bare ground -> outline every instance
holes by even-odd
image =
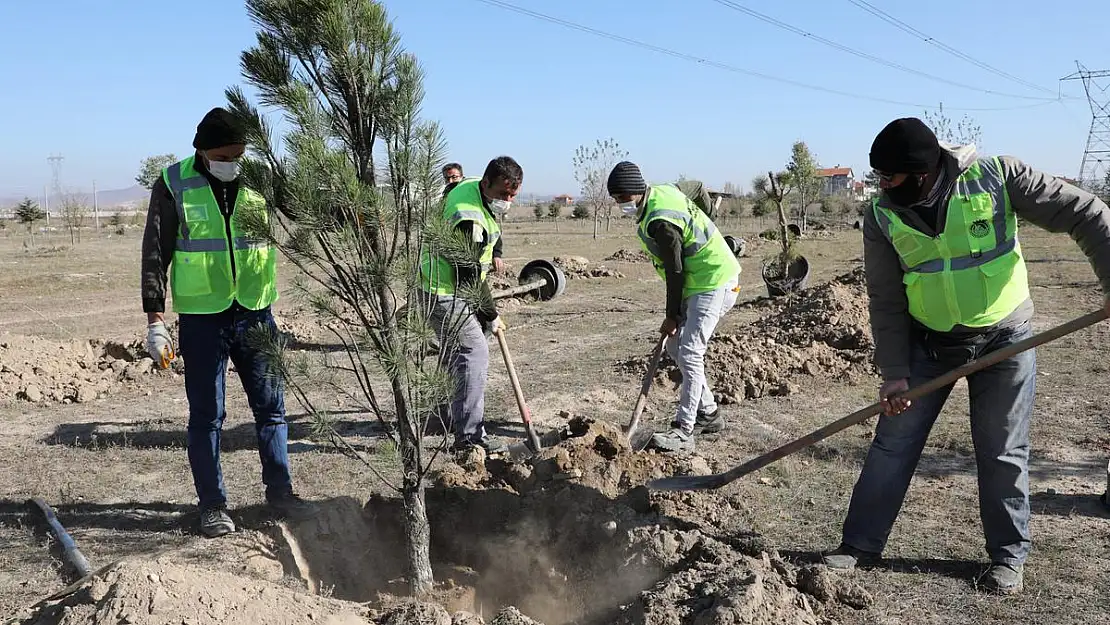
[[[966,388],[958,387],[933,433],[881,566],[843,576],[870,592],[875,603],[860,610],[834,601],[825,615],[843,623],[1110,622],[1110,517],[1099,504],[1110,446],[1110,399],[1106,392],[1108,327],[1104,324],[1038,349],[1038,396],[1033,427],[1033,553],[1027,565],[1025,594],[1005,600],[977,593],[972,582],[985,563],[977,511],[975,469],[968,428]],[[224,470],[236,517],[245,530],[223,545],[194,536],[193,494],[184,452],[185,399],[181,379],[170,374],[144,374],[86,401],[65,403],[0,397],[0,615],[8,615],[63,587],[53,552],[27,516],[23,501],[34,495],[49,500],[94,566],[129,557],[154,558],[169,551],[198,565],[239,573],[245,564],[227,554],[249,553],[274,527],[261,506],[260,478],[249,413],[239,388],[229,384]],[[567,413],[625,422],[640,384],[636,375],[618,364],[650,353],[663,306],[662,286],[648,263],[607,258],[620,249],[637,249],[632,231],[625,228],[593,241],[585,224],[560,224],[560,234],[546,224],[510,224],[506,229],[506,259],[517,268],[535,257],[583,256],[624,276],[571,281],[564,296],[548,303],[518,305],[506,313],[514,359],[535,417],[543,426],[561,427]],[[0,234],[0,341],[26,335],[63,343],[93,339],[126,343],[141,337],[144,324],[138,297],[138,238],[134,230],[123,237],[93,239],[71,248],[67,240],[38,240],[38,250],[25,251],[19,234]],[[669,516],[694,522],[717,538],[757,532],[793,564],[804,565],[836,545],[849,494],[871,434],[861,425],[687,505],[673,499]],[[874,401],[875,379],[865,376],[842,381],[800,372],[793,377],[799,392],[744,400],[723,409],[732,427],[698,443],[709,470],[722,470]],[[1025,227],[1022,240],[1030,269],[1039,330],[1099,307],[1101,299],[1090,269],[1071,240]],[[295,405],[290,405],[294,479],[302,495],[323,499],[347,496],[363,501],[382,486],[356,463],[310,440],[308,428]],[[801,243],[814,268],[813,285],[853,269],[860,262],[859,232],[845,231]],[[493,358],[486,408],[498,435],[521,435],[504,366]],[[751,235],[755,224],[720,224],[725,231],[746,234],[750,243],[742,280],[741,302],[763,296],[757,260],[774,249]],[[364,414],[344,414],[340,426],[369,451],[380,445],[376,430]],[[646,417],[662,427],[673,405],[674,389],[663,383],[653,389]],[[762,314],[759,306],[735,308],[718,332],[737,333]],[[288,297],[275,308],[294,325],[305,323]],[[251,574],[281,578],[287,572],[268,569]]]

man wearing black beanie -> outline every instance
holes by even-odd
[[[852,568],[861,560],[877,560],[885,546],[930,431],[951,390],[951,386],[910,403],[899,394],[977,358],[1030,337],[1033,308],[1017,228],[1018,217],[1049,231],[1070,233],[1090,260],[1104,292],[1110,294],[1110,209],[1095,196],[1010,157],[979,157],[974,146],[943,145],[920,119],[906,118],[892,121],[874,139],[869,158],[883,190],[863,219],[864,258],[876,363],[884,379],[878,392],[884,411],[851,499],[839,548],[824,557],[829,568]],[[1033,405],[1036,368],[1034,351],[1028,350],[968,377],[972,437],[978,472],[980,514],[991,566],[978,582],[983,589],[1014,594],[1023,588],[1023,566],[1031,547],[1028,475],[1029,423]]]
[[[724,426],[718,406],[707,382],[704,370],[704,355],[710,338],[721,318],[735,305],[739,288],[740,264],[710,218],[679,188],[673,184],[648,185],[635,164],[625,161],[614,166],[607,181],[608,191],[626,215],[635,216],[640,242],[666,286],[666,314],[659,331],[667,338],[666,348],[683,373],[679,404],[669,430],[653,435],[653,447],[666,452],[688,451],[694,448],[694,434],[718,432]]]
[[[147,351],[163,369],[174,359],[172,340],[164,320],[167,273],[172,272],[170,284],[174,309],[179,315],[179,337],[185,364],[185,383],[189,409],[187,452],[200,509],[200,531],[212,538],[234,531],[235,525],[227,511],[227,498],[219,460],[220,436],[225,417],[224,396],[228,360],[233,361],[253,412],[268,504],[281,515],[296,518],[311,515],[316,508],[293,493],[287,446],[287,427],[281,381],[270,375],[267,359],[255,342],[247,339],[247,331],[259,326],[277,333],[270,306],[276,299],[276,249],[251,239],[240,227],[240,216],[249,213],[268,214],[265,199],[239,181],[240,162],[246,147],[246,130],[236,117],[224,108],[214,108],[199,122],[193,142],[195,154],[164,169],[152,188],[142,249],[142,300],[148,323]]]

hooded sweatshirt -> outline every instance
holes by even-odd
[[[1110,295],[1110,208],[1097,197],[1060,179],[1034,169],[1014,157],[999,156],[1003,176],[1012,207],[1019,218],[1053,233],[1068,233],[1088,258],[1104,292]],[[897,253],[880,228],[873,209],[865,210],[863,229],[865,269],[870,312],[870,324],[876,347],[875,361],[885,381],[909,378],[911,346],[921,335],[922,327],[909,315],[902,270]],[[895,211],[906,224],[926,234],[936,236],[946,221],[948,203],[957,178],[979,158],[974,145],[956,146],[943,144],[942,164],[944,171],[937,184],[944,185],[939,193],[930,193],[926,201],[911,207],[895,207]],[[1017,326],[1030,320],[1033,314],[1033,302],[1029,298],[1005,319],[993,326],[985,328],[955,327],[944,335],[954,341]]]

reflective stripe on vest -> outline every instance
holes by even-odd
[[[170,278],[174,311],[187,314],[209,314],[225,311],[234,301],[251,310],[260,310],[277,300],[276,273],[276,251],[267,241],[254,239],[241,231],[237,217],[249,211],[262,211],[265,219],[268,215],[265,200],[244,185],[239,186],[231,218],[226,221],[207,179],[194,168],[195,156],[191,156],[162,170],[163,179],[173,197],[179,224]]]
[[[1017,237],[1017,219],[1010,205],[1000,162],[994,158],[983,158],[974,163],[958,177],[949,193],[944,222],[937,224],[937,235],[930,236],[906,224],[884,196],[873,203],[873,210],[881,231],[896,251],[902,268],[910,314],[925,326],[938,331],[950,331],[955,325],[986,327],[1001,321],[1029,297],[1026,272]]]
[[[712,221],[680,190],[673,185],[658,185],[650,188],[642,216],[637,227],[638,237],[643,248],[651,257],[658,275],[665,280],[665,275],[661,258],[661,251],[648,232],[648,226],[654,221],[663,220],[680,228],[682,235],[682,247],[684,283],[683,298],[721,288],[735,279],[741,271],[739,262]]]

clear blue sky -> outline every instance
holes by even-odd
[[[918,107],[866,101],[784,85],[675,58],[554,25],[473,0],[391,0],[386,3],[407,48],[419,56],[427,71],[425,113],[442,122],[451,145],[451,159],[462,161],[468,173],[478,173],[490,157],[507,152],[525,167],[525,193],[575,193],[570,161],[576,146],[604,137],[615,137],[653,181],[666,181],[683,174],[719,185],[729,180],[747,187],[754,173],[785,164],[792,140],[805,139],[824,166],[849,165],[862,177],[873,135],[891,118],[922,113]],[[102,190],[130,186],[142,157],[157,153],[187,154],[197,121],[210,107],[223,104],[223,88],[239,82],[238,54],[253,42],[253,26],[236,0],[193,0],[186,5],[135,0],[0,2],[0,195],[39,194],[51,175],[46,158],[52,153],[64,154],[64,185],[88,190],[94,178]],[[770,25],[709,0],[506,0],[522,7],[714,61],[833,89],[904,102],[978,108],[1021,107],[1039,102],[983,93],[933,81],[857,58]],[[1074,71],[1076,58],[1094,70],[1110,67],[1110,4],[1104,0],[1075,0],[1064,7],[1041,1],[973,2],[942,0],[920,3],[871,1],[938,40],[1022,79],[1056,91],[1059,78]],[[845,0],[735,0],[741,4],[812,33],[911,68],[990,90],[1033,97],[1048,96],[959,60],[883,22]],[[1085,99],[1015,110],[969,112],[982,127],[987,151],[1014,155],[1053,173],[1076,175],[1090,120]],[[1083,96],[1080,83],[1063,83],[1066,95]]]

